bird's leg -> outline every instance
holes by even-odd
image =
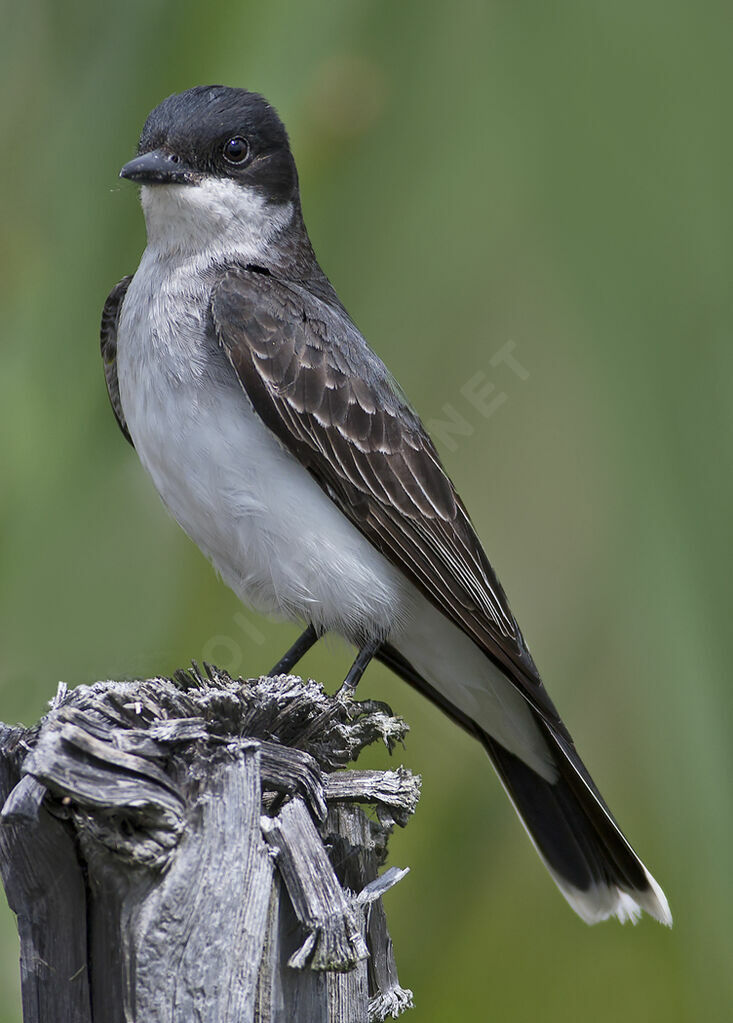
[[[271,670],[268,674],[270,677],[284,674],[288,674],[297,663],[317,641],[319,637],[313,625],[311,623],[295,642]]]
[[[381,645],[381,640],[375,639],[366,642],[360,649],[339,691],[338,695],[347,696],[353,696],[355,692],[356,687],[368,665],[378,651]]]

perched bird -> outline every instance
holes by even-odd
[[[253,607],[304,623],[306,631],[271,671],[288,672],[320,635],[333,630],[359,650],[344,685],[354,687],[374,656],[429,698],[482,743],[542,860],[573,909],[590,924],[615,914],[622,921],[646,911],[663,923],[672,923],[666,897],[626,840],[593,782],[549,697],[500,584],[430,438],[390,374],[354,325],[316,259],[301,214],[297,172],[285,129],[273,108],[258,93],[210,85],[170,96],[154,109],[145,123],[136,156],[120,170],[121,177],[140,184],[148,240],[138,270],[114,287],[102,311],[101,344],[108,391],[118,421],[171,513],[241,599]]]

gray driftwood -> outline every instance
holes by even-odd
[[[326,695],[320,685],[290,676],[237,680],[208,666],[205,675],[195,668],[169,679],[100,683],[68,691],[62,685],[48,715],[32,730],[0,726],[1,868],[8,900],[18,920],[24,1022],[39,1023],[358,1023],[395,1016],[411,1005],[411,994],[399,986],[381,896],[407,872],[391,868],[380,873],[391,827],[406,824],[418,800],[419,780],[404,769],[386,772],[343,770],[367,744],[380,740],[390,749],[403,738],[407,726],[382,705]]]

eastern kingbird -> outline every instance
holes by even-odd
[[[285,128],[274,110],[259,94],[213,85],[166,98],[147,118],[135,157],[119,173],[140,186],[148,240],[138,270],[115,286],[103,308],[101,345],[109,396],[120,427],[150,474],[167,508],[243,602],[308,626],[271,673],[288,673],[320,635],[334,630],[359,650],[344,685],[354,687],[374,656],[423,693],[482,743],[539,854],[571,907],[589,924],[611,916],[635,920],[643,909],[665,924],[672,923],[667,900],[622,833],[582,762],[546,690],[506,598],[432,441],[392,377],[356,328],[316,260],[302,217],[297,173]]]

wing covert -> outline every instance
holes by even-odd
[[[545,690],[502,589],[429,436],[386,370],[342,309],[313,296],[306,287],[238,266],[224,271],[212,290],[211,311],[215,333],[256,413],[313,476],[342,511],[387,559],[401,569],[431,602],[477,643],[511,680],[548,723],[564,731],[556,710]]]

